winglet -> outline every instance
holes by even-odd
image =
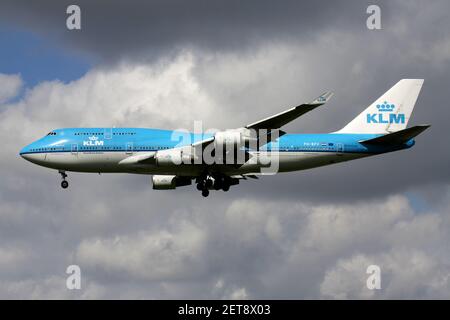
[[[322,105],[329,101],[334,94],[333,92],[329,91],[328,91],[324,93],[308,104],[315,105]]]

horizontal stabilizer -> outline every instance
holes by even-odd
[[[411,139],[415,137],[430,127],[430,125],[420,125],[398,131],[381,136],[371,139],[361,141],[359,142],[363,144],[386,145],[399,145],[405,143]]]

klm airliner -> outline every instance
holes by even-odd
[[[152,175],[153,189],[160,190],[173,189],[191,184],[195,181],[197,188],[206,198],[211,190],[229,191],[230,186],[239,184],[241,180],[256,179],[265,174],[303,170],[410,148],[415,144],[414,138],[430,126],[420,125],[406,128],[423,83],[423,79],[403,79],[395,85],[338,132],[323,134],[288,134],[279,128],[304,114],[326,103],[333,94],[326,92],[311,102],[294,107],[275,115],[240,128],[209,133],[193,133],[180,130],[166,130],[139,128],[67,128],[53,130],[45,136],[20,150],[20,156],[34,164],[58,170],[62,177],[61,188],[68,188],[67,172],[114,173],[131,173]]]

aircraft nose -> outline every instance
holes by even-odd
[[[31,155],[30,151],[31,147],[30,146],[32,145],[28,145],[24,147],[20,150],[19,155],[23,158],[29,161],[30,161],[31,157]]]
[[[31,157],[29,154],[20,154],[23,159],[30,161]]]
[[[42,149],[40,144],[34,142],[26,146],[19,151],[19,155],[26,160],[34,164],[40,165],[44,165],[44,167],[47,163],[46,158],[46,154]]]

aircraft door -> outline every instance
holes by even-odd
[[[112,128],[105,128],[104,131],[104,138],[105,140],[112,139]]]
[[[78,144],[72,144],[71,147],[71,154],[77,156],[78,154]]]
[[[132,154],[133,152],[133,142],[127,142],[126,145],[126,154]]]

